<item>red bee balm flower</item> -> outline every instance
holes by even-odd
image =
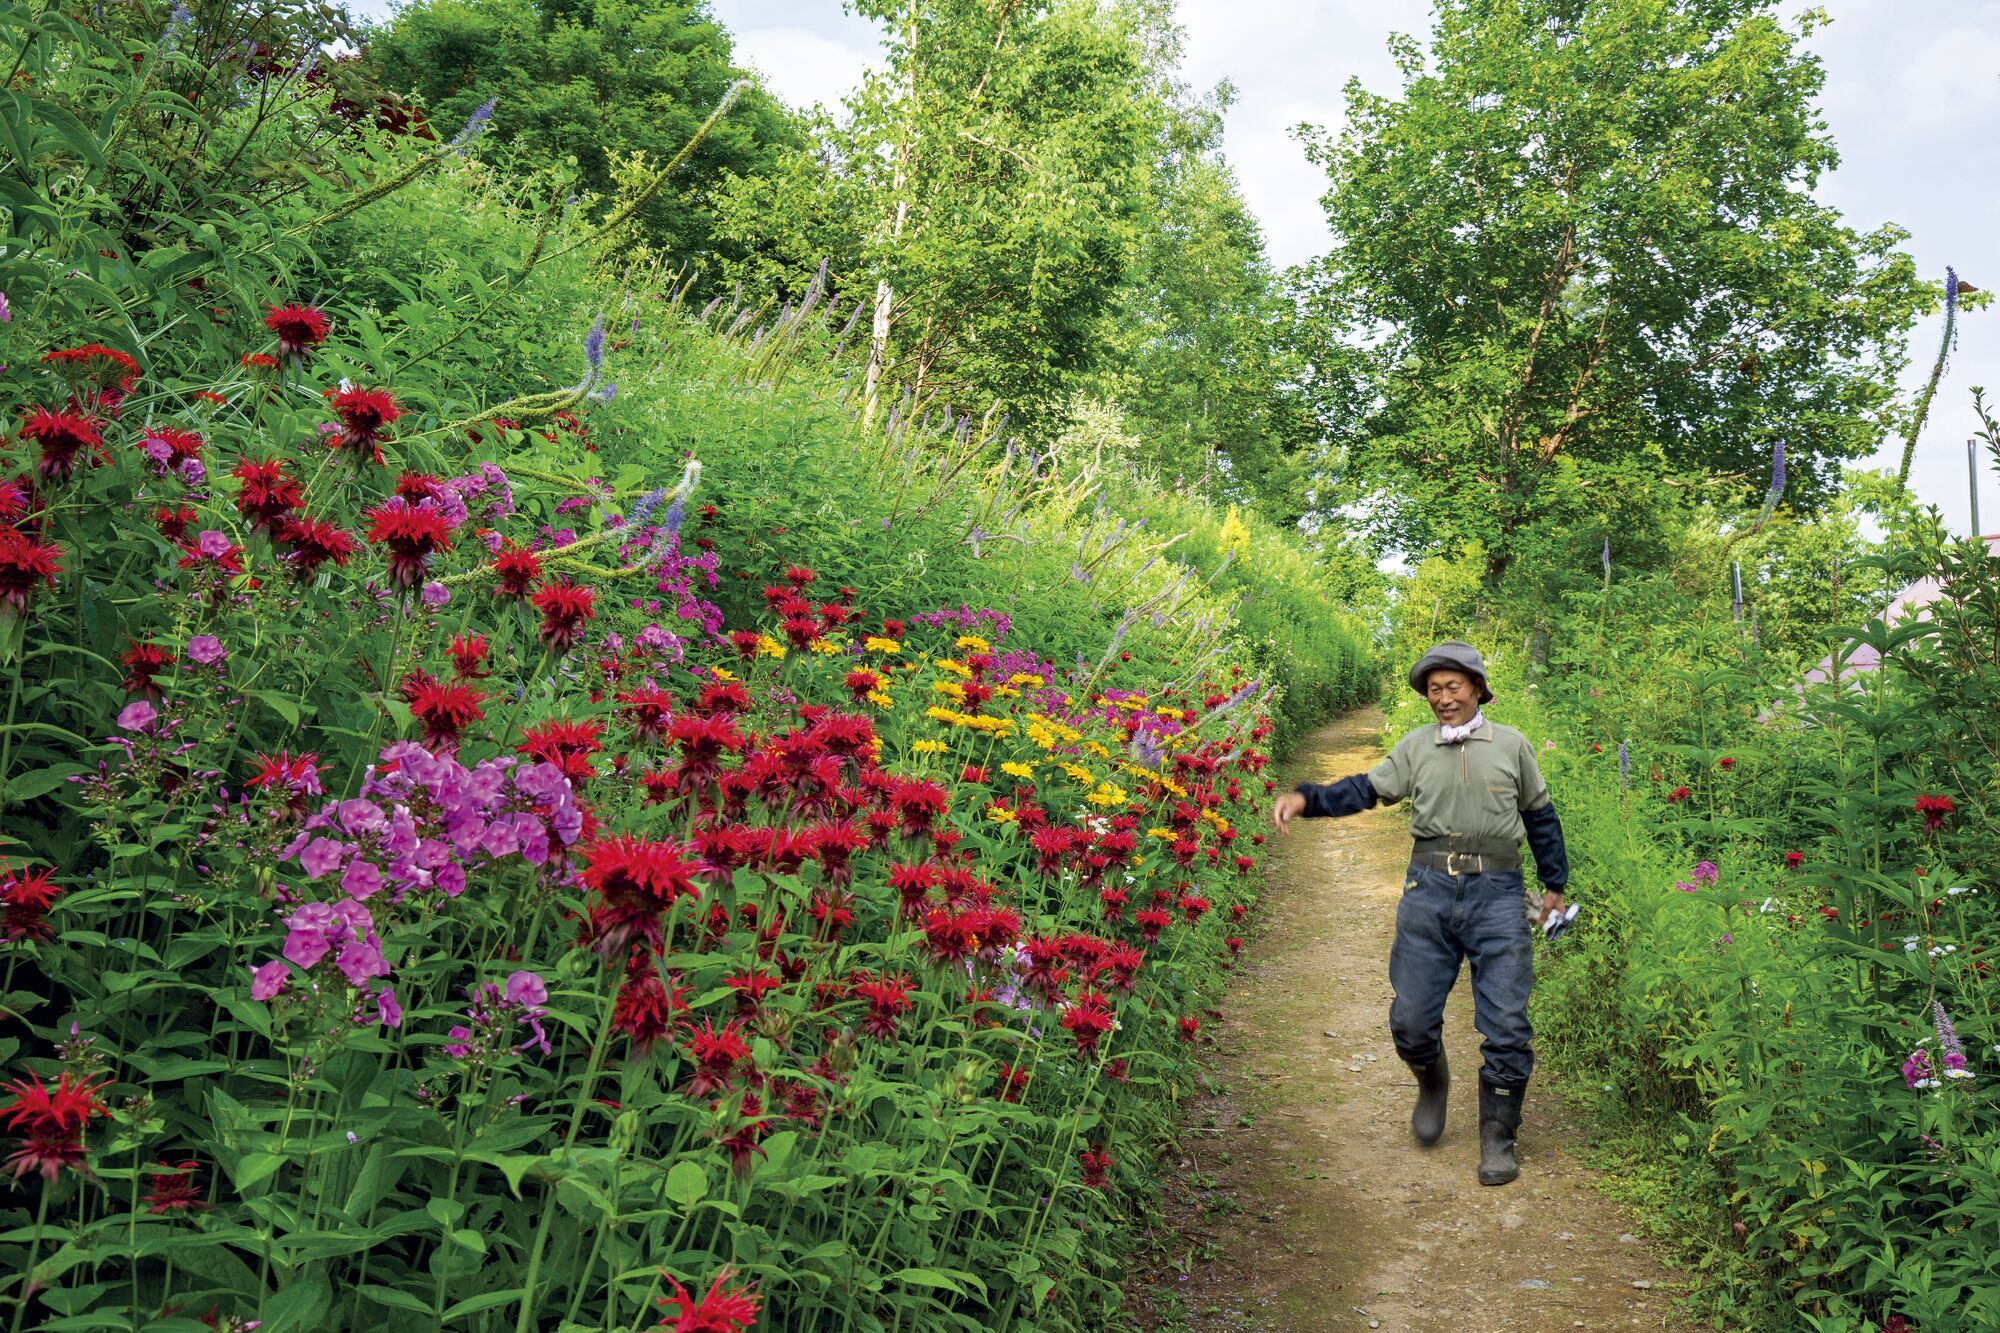
[[[157,702],[162,692],[153,677],[175,665],[176,657],[172,651],[154,644],[131,641],[129,647],[121,656],[121,661],[130,671],[121,686],[128,695],[139,694]]]
[[[603,748],[600,738],[601,724],[591,721],[573,721],[556,719],[523,729],[523,740],[516,750],[555,765],[574,783],[582,783],[597,775],[589,756]]]
[[[70,1074],[63,1073],[54,1089],[47,1088],[38,1080],[20,1079],[6,1086],[15,1095],[12,1104],[0,1110],[9,1128],[19,1133],[23,1142],[5,1159],[17,1180],[35,1169],[52,1183],[63,1168],[80,1168],[86,1151],[81,1139],[91,1117],[107,1115],[107,1108],[96,1096],[110,1080],[94,1083],[82,1080],[72,1083]]]
[[[731,1018],[720,1030],[714,1027],[712,1019],[705,1018],[700,1028],[687,1027],[687,1039],[682,1049],[695,1065],[686,1089],[687,1096],[704,1097],[729,1089],[739,1065],[750,1065],[752,1052],[739,1034],[739,1022]]]
[[[382,430],[402,415],[402,410],[388,390],[351,388],[331,393],[333,409],[343,425],[340,433],[330,439],[330,448],[351,450],[357,458],[383,463],[379,442]]]
[[[324,314],[315,307],[287,304],[270,308],[264,318],[265,327],[277,336],[281,353],[289,357],[302,360],[315,348],[324,342],[329,333],[329,324]]]
[[[701,892],[694,881],[702,866],[679,844],[618,834],[593,843],[585,852],[584,884],[598,896],[589,916],[589,935],[601,954],[611,958],[628,952],[639,941],[658,951],[665,937],[659,915],[683,897],[698,900]]]
[[[487,696],[483,692],[462,683],[445,683],[430,680],[419,683],[407,698],[411,712],[424,728],[425,745],[434,748],[454,743],[470,723],[485,719],[481,705]]]
[[[311,579],[322,565],[329,561],[344,568],[357,547],[353,537],[335,524],[312,518],[302,513],[293,513],[284,518],[278,530],[279,538],[290,545],[289,559],[295,574],[302,579]]]
[[[1913,809],[1923,815],[1925,832],[1935,832],[1941,829],[1949,816],[1955,812],[1955,804],[1949,796],[1939,795],[1920,795],[1914,799]]]
[[[490,645],[482,634],[461,633],[454,636],[447,645],[447,652],[453,658],[455,674],[462,679],[477,679],[486,675],[483,665],[490,652]]]
[[[58,558],[62,553],[61,548],[53,543],[42,543],[11,527],[0,526],[0,616],[24,616],[38,582],[53,588],[62,567]]]
[[[298,481],[289,475],[282,460],[274,457],[262,460],[242,459],[229,473],[241,482],[235,505],[254,529],[270,529],[302,502],[304,492]]]
[[[685,997],[692,988],[676,984],[670,986],[662,981],[649,955],[642,950],[634,953],[615,1000],[612,1021],[613,1029],[627,1036],[635,1052],[642,1055],[671,1030],[673,1017],[687,1008]]]
[[[207,1209],[212,1206],[204,1199],[195,1177],[200,1165],[192,1160],[178,1163],[160,1163],[158,1172],[148,1173],[151,1188],[142,1201],[148,1205],[147,1214],[158,1215]]]
[[[99,424],[96,419],[83,412],[72,410],[53,411],[38,407],[31,414],[20,432],[22,438],[36,445],[42,451],[35,470],[45,481],[61,481],[71,475],[77,466],[77,456],[87,450],[100,462],[105,456]]]
[[[911,981],[905,976],[884,976],[855,981],[853,993],[868,1003],[870,1011],[860,1026],[863,1032],[884,1042],[893,1042],[898,1038],[899,1019],[912,1010]]]
[[[670,1313],[658,1325],[678,1333],[742,1333],[754,1325],[760,1300],[750,1286],[726,1288],[725,1284],[734,1272],[725,1265],[718,1271],[707,1293],[698,1301],[676,1280],[662,1273],[672,1288],[673,1294],[657,1302]]]
[[[14,872],[0,861],[0,908],[4,908],[4,915],[0,915],[0,936],[11,942],[30,940],[47,942],[53,938],[53,932],[46,920],[46,914],[62,893],[62,887],[56,884],[50,871]]]
[[[1107,1151],[1100,1146],[1094,1146],[1078,1153],[1078,1160],[1082,1170],[1082,1182],[1086,1187],[1101,1190],[1108,1188],[1110,1171],[1114,1164],[1114,1160]]]
[[[518,599],[526,596],[529,590],[540,579],[541,563],[538,555],[531,550],[515,546],[509,541],[496,557],[491,567],[497,578],[496,591],[499,595]]]
[[[98,343],[90,343],[78,347],[51,351],[40,357],[43,363],[53,365],[73,386],[72,404],[91,408],[101,407],[116,417],[119,405],[139,378],[139,367],[131,356]]]
[[[618,693],[615,699],[641,739],[656,740],[663,736],[672,719],[672,711],[675,701],[672,695],[648,681],[639,687]]]
[[[1691,790],[1686,786],[1680,786],[1669,792],[1667,798],[1669,802],[1677,804],[1686,800],[1691,796]]]
[[[431,555],[452,549],[451,526],[441,514],[408,507],[401,499],[393,498],[365,513],[373,522],[367,538],[371,543],[388,546],[390,553],[389,582],[403,588],[412,587],[423,581]]]
[[[544,585],[531,598],[532,605],[542,613],[543,619],[539,634],[550,649],[558,653],[566,652],[581,635],[584,624],[594,617],[594,590],[565,579]]]

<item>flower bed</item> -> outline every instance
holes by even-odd
[[[885,619],[802,566],[772,572],[759,624],[723,625],[712,552],[683,548],[696,469],[675,488],[589,486],[548,470],[589,436],[580,389],[421,429],[389,389],[307,384],[327,322],[292,305],[269,312],[275,354],[255,353],[229,382],[190,393],[147,383],[133,359],[103,346],[57,349],[15,380],[24,424],[6,453],[0,493],[0,640],[13,665],[0,763],[6,797],[0,1115],[16,1190],[0,1204],[0,1289],[20,1327],[598,1328],[682,1329],[1100,1327],[1113,1301],[1122,1192],[1143,1189],[1163,1106],[1183,1081],[1251,889],[1268,717],[1256,685],[1226,663],[1198,682],[1146,686],[1116,657],[1066,672],[1012,639],[1005,614],[968,609]],[[611,515],[583,537],[561,528],[578,492]]]

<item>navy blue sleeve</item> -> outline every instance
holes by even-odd
[[[1306,799],[1305,815],[1309,817],[1342,816],[1360,813],[1374,806],[1381,799],[1367,774],[1358,774],[1327,784],[1300,783],[1296,791]]]
[[[1546,890],[1564,892],[1569,876],[1566,848],[1559,820],[1553,802],[1546,802],[1539,808],[1521,813],[1528,843],[1533,855],[1539,879]]]

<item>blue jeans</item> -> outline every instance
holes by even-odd
[[[1457,979],[1462,960],[1470,960],[1476,1028],[1482,1033],[1482,1082],[1517,1091],[1525,1088],[1533,1068],[1532,1031],[1526,1011],[1532,980],[1532,944],[1521,871],[1456,875],[1412,864],[1407,873],[1389,965],[1393,995],[1389,1027],[1399,1055],[1409,1063],[1424,1064],[1436,1059],[1442,1048],[1442,1024],[1446,1000]]]

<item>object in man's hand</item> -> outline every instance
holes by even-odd
[[[1579,911],[1579,904],[1570,903],[1565,908],[1546,914],[1541,923],[1545,940],[1552,941],[1560,937],[1575,919]]]

